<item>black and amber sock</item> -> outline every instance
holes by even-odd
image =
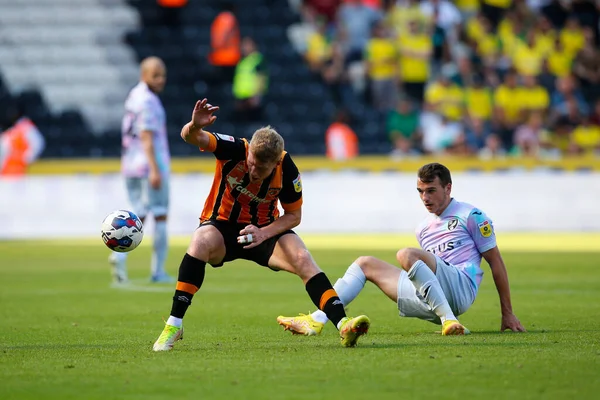
[[[325,273],[320,272],[309,280],[306,284],[306,289],[314,304],[327,315],[328,319],[337,327],[339,321],[346,316],[343,304],[331,284]]]
[[[206,262],[195,258],[186,253],[183,258],[180,265],[177,282],[170,315],[177,318],[183,318],[188,308],[191,304],[192,299],[194,295],[200,288],[204,280],[205,272]]]

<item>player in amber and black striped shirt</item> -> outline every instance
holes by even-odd
[[[250,142],[227,135],[207,132],[203,129],[217,119],[213,114],[219,108],[211,105],[205,99],[197,102],[194,108],[191,121],[182,128],[181,136],[186,142],[214,154],[216,159],[216,169],[213,184],[200,218],[200,225],[194,234],[181,263],[170,316],[162,333],[153,346],[154,351],[170,350],[183,333],[182,320],[194,294],[200,289],[204,279],[206,262],[217,268],[227,262],[240,258],[250,260],[277,271],[282,270],[296,274],[301,278],[311,299],[318,308],[323,311],[339,330],[342,344],[347,347],[354,346],[361,335],[367,332],[370,322],[366,316],[351,318],[346,316],[342,303],[327,277],[318,267],[302,241],[291,229],[301,222],[302,188],[300,173],[288,153],[284,151],[284,140],[272,127],[264,127],[254,133]],[[279,201],[284,211],[283,215],[279,215],[278,208]],[[300,327],[285,327],[293,332],[298,331]],[[305,331],[311,333],[310,326]]]

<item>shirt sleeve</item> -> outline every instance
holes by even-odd
[[[209,133],[209,144],[204,148],[200,148],[200,150],[205,151],[212,152],[217,159],[222,160],[243,160],[246,156],[246,140],[228,135],[217,133]]]
[[[142,109],[136,119],[137,129],[133,130],[140,133],[144,131],[158,132],[161,128],[160,123],[160,119],[158,111],[156,110],[156,106],[150,98],[144,102]]]
[[[301,176],[297,167],[288,153],[286,153],[282,162],[282,170],[283,176],[282,189],[279,195],[279,199],[284,210],[285,211],[294,211],[300,209],[302,205],[302,187]]]
[[[492,220],[487,215],[478,209],[473,209],[470,213],[467,220],[467,229],[475,244],[479,252],[483,253],[497,246]]]

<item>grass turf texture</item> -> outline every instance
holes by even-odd
[[[243,261],[229,264],[219,270],[208,269],[206,280],[185,320],[185,338],[169,353],[152,353],[151,348],[169,314],[173,286],[146,284],[150,254],[150,239],[132,254],[128,263],[135,284],[128,290],[109,288],[108,251],[99,240],[0,242],[0,399],[84,398],[89,399],[231,398],[250,399],[282,398],[289,399],[342,398],[346,399],[451,398],[595,398],[600,388],[600,334],[598,330],[600,276],[597,271],[597,253],[581,250],[585,248],[598,250],[598,235],[564,236],[559,235],[505,236],[499,240],[510,271],[514,310],[530,333],[523,334],[499,333],[499,302],[488,267],[484,264],[485,277],[477,302],[460,320],[474,332],[470,337],[443,337],[434,333],[440,327],[414,319],[398,318],[395,305],[370,283],[349,308],[349,315],[366,314],[373,320],[370,332],[354,349],[341,348],[335,327],[329,324],[320,337],[296,337],[283,332],[274,320],[279,314],[288,315],[315,310],[298,277],[282,272],[276,273]],[[366,239],[331,236],[306,237],[315,258],[334,282],[357,256],[368,253],[392,262],[396,247],[415,244],[413,238],[401,236],[373,236]],[[167,267],[173,275],[185,250],[186,239],[173,239]]]

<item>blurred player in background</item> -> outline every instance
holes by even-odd
[[[45,142],[44,138],[36,126],[29,118],[24,115],[22,108],[20,104],[11,104],[5,111],[8,127],[4,132],[0,133],[0,176],[21,176],[26,174],[28,168],[41,154],[45,147]]]
[[[195,294],[201,287],[204,279],[206,263],[216,267],[237,259],[247,259],[276,271],[281,270],[296,274],[301,278],[312,301],[339,328],[342,345],[349,347],[354,346],[361,335],[367,332],[370,322],[366,316],[351,318],[346,316],[343,305],[327,277],[318,267],[301,239],[291,230],[301,222],[302,191],[301,178],[295,163],[284,149],[284,140],[273,128],[265,127],[257,130],[249,143],[244,139],[207,132],[202,129],[214,122],[217,117],[212,115],[219,108],[208,104],[205,99],[196,103],[191,121],[182,128],[181,136],[186,142],[214,154],[217,164],[213,184],[200,218],[200,225],[194,233],[191,242],[181,263],[170,316],[162,333],[153,346],[153,351],[168,351],[183,334],[182,320]],[[280,201],[284,211],[283,215],[279,216],[278,205]]]
[[[151,264],[151,281],[157,283],[172,283],[176,280],[165,272],[165,263],[168,248],[167,227],[167,218],[169,202],[169,190],[170,156],[167,137],[165,111],[158,96],[165,86],[166,80],[166,69],[162,60],[156,57],[149,57],[142,61],[140,66],[141,80],[130,92],[125,103],[125,113],[122,124],[122,172],[125,178],[128,195],[133,210],[143,222],[149,212],[153,215],[155,226],[153,234],[153,250]],[[128,281],[126,262],[127,253],[114,253],[108,258],[113,266],[113,275],[116,283],[124,283]]]
[[[418,318],[442,325],[442,335],[461,335],[470,332],[457,320],[457,316],[467,311],[475,299],[482,280],[483,272],[480,267],[482,257],[488,262],[500,298],[501,318],[501,330],[526,331],[512,311],[509,283],[506,268],[498,248],[491,220],[481,211],[470,204],[459,202],[451,197],[452,182],[450,172],[444,165],[433,163],[421,167],[418,172],[417,189],[423,203],[431,215],[419,225],[416,231],[417,239],[422,249],[407,248],[397,251],[397,258],[400,268],[370,256],[359,257],[348,269],[343,277],[337,281],[334,287],[344,305],[348,305],[362,290],[367,280],[372,282],[397,304],[400,316]],[[316,335],[320,333],[328,318],[319,311],[295,317],[277,317],[278,323],[294,333],[306,335]]]

